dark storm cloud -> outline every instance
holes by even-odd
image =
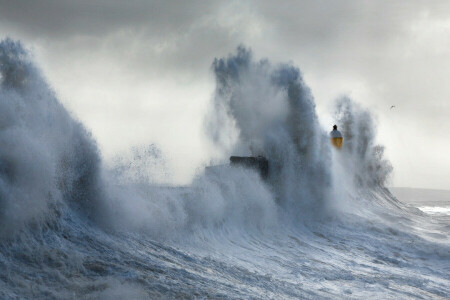
[[[53,60],[78,59],[85,58],[90,63],[95,63],[98,56],[138,75],[205,77],[215,57],[227,54],[240,44],[250,46],[258,53],[280,61],[293,60],[303,70],[321,77],[334,73],[353,78],[359,78],[375,86],[386,85],[388,81],[395,82],[406,73],[411,74],[432,73],[449,65],[443,58],[447,53],[429,62],[422,63],[419,69],[413,70],[418,62],[404,58],[414,45],[408,45],[408,40],[418,34],[411,31],[411,26],[422,20],[447,19],[450,12],[450,2],[429,0],[393,1],[344,0],[338,1],[313,0],[303,1],[149,1],[139,0],[123,1],[113,0],[81,1],[27,0],[0,0],[0,34],[8,34],[28,41],[32,40],[47,44]],[[401,99],[401,93],[393,87],[382,101],[400,103],[411,99]],[[442,83],[438,80],[428,84],[421,97],[426,97],[430,90],[437,90]],[[402,78],[398,86],[410,83]],[[442,97],[434,95],[433,100],[442,101]]]
[[[245,42],[246,36],[235,34],[221,24],[228,20],[220,20],[220,12],[233,5],[237,9],[229,11],[228,22],[232,23],[235,16],[241,14],[243,8],[271,30],[262,36],[273,34],[282,45],[288,44],[290,49],[312,48],[316,49],[323,45],[329,45],[338,48],[345,47],[345,43],[357,43],[362,46],[377,47],[385,45],[386,40],[396,36],[400,32],[404,30],[405,23],[418,18],[420,14],[427,13],[438,16],[446,16],[450,5],[443,1],[351,1],[347,0],[335,1],[314,0],[302,1],[242,1],[238,2],[228,1],[155,1],[133,0],[129,1],[107,0],[90,1],[86,0],[75,1],[63,0],[0,0],[0,24],[20,31],[32,37],[37,37],[62,40],[82,35],[100,38],[118,31],[127,31],[131,34],[152,39],[167,40],[176,36],[180,39],[189,39],[188,35],[193,37],[197,45],[197,49],[210,43],[237,37],[233,42]],[[215,38],[206,40],[204,38],[209,37],[205,30],[209,30]]]
[[[299,52],[308,51],[317,56],[334,56],[349,54],[362,49],[367,51],[367,56],[373,55],[374,51],[389,50],[390,42],[401,39],[414,21],[420,19],[424,14],[439,18],[447,17],[450,10],[450,3],[443,1],[388,1],[384,0],[378,1],[363,1],[345,0],[338,1],[312,0],[310,1],[284,1],[278,5],[273,5],[273,1],[254,1],[254,7],[265,23],[271,24],[276,34],[276,39],[280,46],[285,47],[289,50]],[[380,52],[381,56],[387,52]]]
[[[31,35],[35,34],[51,38],[69,38],[73,35],[80,35],[101,36],[124,28],[145,29],[157,34],[166,34],[175,30],[182,30],[184,26],[190,23],[201,15],[209,13],[215,5],[215,1],[154,1],[132,0],[128,1],[106,0],[91,1],[87,0],[74,1],[66,0],[59,1],[51,0],[40,0],[36,1],[30,0],[9,1],[0,0],[0,23],[12,25]]]
[[[438,1],[328,1],[320,0],[275,2],[271,1],[150,1],[136,0],[128,1],[106,0],[56,1],[48,0],[10,1],[0,0],[0,26],[21,34],[31,39],[41,39],[58,44],[53,47],[68,47],[89,52],[106,50],[105,55],[120,58],[135,69],[157,69],[166,73],[178,68],[195,73],[209,65],[214,57],[229,53],[239,44],[246,44],[268,56],[275,52],[283,53],[282,59],[308,58],[296,63],[304,64],[311,63],[316,68],[323,68],[332,62],[347,68],[353,64],[369,68],[378,64],[372,60],[390,50],[391,42],[403,34],[409,21],[419,17],[421,13],[443,14],[449,6]],[[260,29],[259,35],[253,39],[249,31],[253,21]],[[273,47],[266,51],[263,44],[269,40]]]
[[[223,55],[247,39],[245,29],[236,27],[249,20],[241,20],[241,24],[233,24],[240,11],[232,12],[228,7],[233,5],[226,2],[210,1],[142,1],[138,0],[126,1],[53,1],[49,0],[29,1],[8,1],[0,0],[0,32],[29,41],[33,40],[51,45],[50,49],[55,52],[52,56],[55,60],[63,53],[71,53],[77,57],[90,56],[96,53],[104,58],[108,57],[137,72],[153,72],[162,75],[172,72],[185,71],[198,74],[207,72],[212,61],[216,55]],[[228,9],[230,16],[220,15]]]

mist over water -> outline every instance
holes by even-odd
[[[170,175],[165,169],[164,154],[154,145],[131,149],[131,159],[119,157],[111,167],[103,163],[94,139],[86,128],[64,109],[20,42],[7,39],[0,42],[0,238],[0,294],[1,298],[68,299],[183,297],[230,298],[290,298],[445,297],[449,295],[449,227],[445,220],[434,219],[395,199],[385,187],[392,167],[383,156],[383,146],[375,144],[376,128],[370,112],[346,97],[336,101],[335,120],[344,136],[344,148],[340,151],[331,148],[327,130],[320,127],[311,90],[306,85],[298,68],[290,64],[275,64],[267,60],[256,60],[250,50],[241,46],[227,57],[214,60],[212,70],[216,80],[216,87],[205,123],[207,134],[225,161],[231,155],[264,155],[270,162],[270,172],[267,181],[251,170],[221,165],[201,171],[189,186],[175,187],[163,184]]]

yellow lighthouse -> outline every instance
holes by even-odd
[[[337,125],[335,125],[334,124],[333,129],[330,133],[330,140],[332,145],[337,149],[341,149],[343,145],[343,137],[340,131],[337,130]]]

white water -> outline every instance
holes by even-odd
[[[432,214],[437,214],[450,215],[450,206],[445,207],[427,206],[420,206],[419,209],[427,213]]]
[[[197,298],[404,298],[447,298],[450,293],[450,247],[448,218],[433,218],[417,209],[394,198],[384,185],[391,170],[390,164],[383,158],[383,148],[374,144],[375,128],[369,113],[349,99],[340,99],[336,105],[336,120],[344,136],[345,146],[339,153],[330,148],[326,131],[320,127],[311,92],[303,81],[299,69],[290,65],[273,65],[267,61],[255,61],[249,51],[240,47],[236,53],[213,63],[216,87],[211,108],[205,123],[209,135],[225,159],[230,154],[263,154],[270,160],[270,176],[264,183],[254,171],[223,166],[199,175],[189,187],[165,187],[149,183],[139,162],[123,163],[113,169],[103,166],[94,140],[82,125],[67,113],[19,43],[5,39],[0,45],[0,70],[1,76],[0,109],[0,298],[52,299]]]

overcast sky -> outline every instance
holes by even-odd
[[[333,100],[342,95],[347,95],[371,110],[378,118],[378,141],[387,147],[386,153],[394,167],[393,186],[401,186],[450,189],[450,1],[374,1],[208,1],[80,0],[76,1],[62,0],[0,0],[0,37],[19,39],[32,51],[35,60],[66,107],[91,130],[98,142],[106,162],[133,146],[156,144],[162,149],[175,182],[187,182],[201,164],[209,161],[212,149],[203,131],[203,119],[214,89],[211,64],[215,57],[222,57],[235,50],[240,43],[251,48],[257,58],[267,58],[274,62],[291,62],[300,68],[316,99],[318,114],[325,129],[332,126],[331,113]]]

